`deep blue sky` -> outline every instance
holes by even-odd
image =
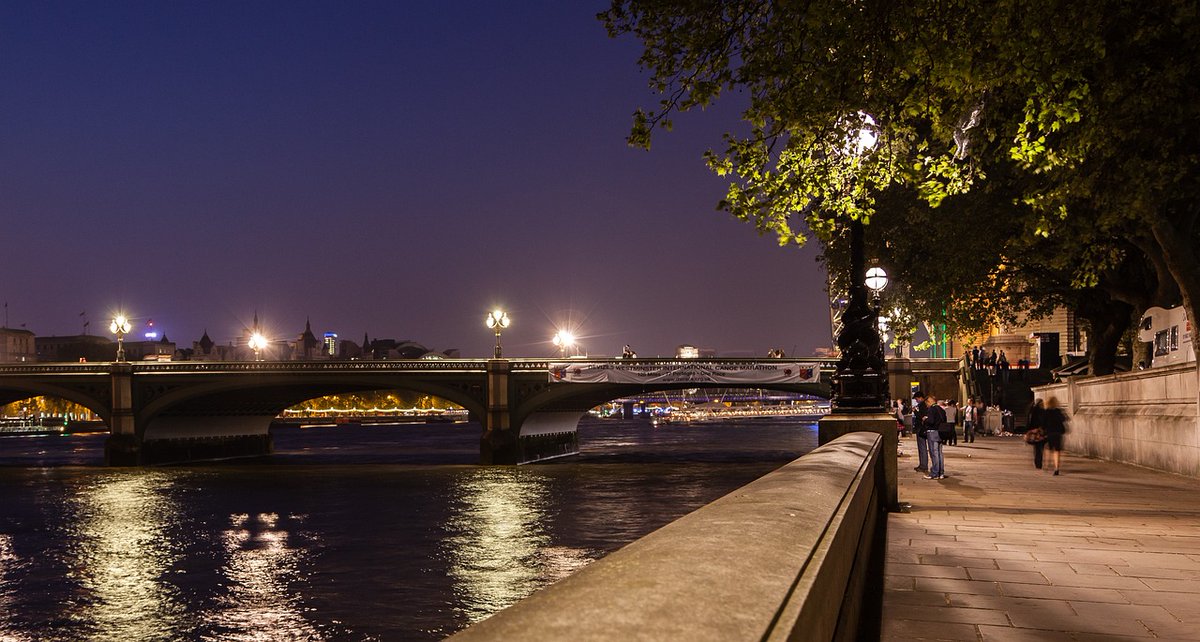
[[[572,323],[593,354],[615,354],[628,342],[642,355],[671,354],[679,343],[711,347],[726,355],[763,355],[772,346],[806,353],[829,344],[828,315],[815,248],[785,249],[715,208],[725,184],[702,165],[701,152],[721,145],[720,132],[738,127],[734,103],[678,117],[675,132],[659,134],[650,153],[625,145],[633,109],[658,103],[637,66],[638,41],[609,39],[595,16],[605,5],[582,2],[153,2],[6,2],[0,5],[0,207],[5,227],[0,297],[8,303],[9,324],[43,335],[80,333],[85,310],[93,333],[105,332],[110,312],[122,308],[141,323],[150,318],[182,347],[207,330],[218,343],[237,337],[256,311],[276,337],[294,337],[311,317],[314,332],[417,340],[434,349],[460,348],[464,356],[488,356],[492,339],[482,320],[493,304],[510,311],[514,324],[504,335],[507,356],[548,356],[555,324]]]

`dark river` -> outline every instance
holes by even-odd
[[[814,420],[777,417],[661,426],[617,420],[586,420],[580,427],[581,455],[538,465],[515,467],[477,467],[478,424],[445,424],[285,429],[275,431],[276,455],[261,461],[140,469],[102,468],[103,436],[0,438],[0,642],[55,640],[438,640],[807,452],[817,445]]]

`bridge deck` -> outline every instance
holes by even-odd
[[[1081,640],[1110,641],[1149,638],[1200,640],[1200,497],[1197,480],[1064,453],[1062,476],[1034,469],[1031,449],[1017,437],[991,437],[945,449],[948,480],[927,481],[914,471],[916,456],[914,439],[901,440],[899,501],[913,504],[911,512],[890,514],[883,640]]]

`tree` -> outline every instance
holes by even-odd
[[[1197,68],[1200,33],[1196,2],[1141,2],[1106,0],[1086,5],[1052,0],[914,0],[909,2],[822,0],[792,4],[762,0],[673,2],[617,0],[600,16],[612,36],[633,33],[646,45],[640,62],[663,99],[656,110],[636,112],[630,143],[649,147],[654,129],[669,128],[674,113],[709,104],[728,90],[745,91],[749,102],[742,115],[751,131],[741,136],[727,134],[725,151],[706,155],[710,168],[733,179],[721,207],[785,243],[805,243],[807,227],[829,248],[848,219],[871,220],[882,212],[879,199],[894,195],[938,207],[987,185],[990,211],[1003,211],[1004,229],[1019,240],[985,271],[1007,270],[1042,275],[1019,260],[1045,241],[1053,241],[1075,297],[1107,284],[1126,262],[1149,257],[1162,298],[1177,289],[1195,327],[1195,303],[1200,300],[1200,226],[1196,226],[1200,128]],[[870,151],[854,144],[863,129],[878,137]]]

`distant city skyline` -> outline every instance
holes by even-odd
[[[0,211],[9,227],[0,295],[8,304],[8,325],[47,335],[81,334],[85,310],[91,334],[105,334],[112,314],[121,311],[140,324],[150,319],[179,346],[195,342],[206,329],[216,342],[235,340],[257,311],[270,331],[292,339],[310,318],[314,329],[359,342],[363,333],[413,340],[435,349],[458,348],[464,357],[488,356],[494,338],[483,322],[489,308],[502,307],[514,321],[504,335],[505,355],[549,356],[554,331],[569,328],[592,354],[617,354],[626,343],[643,355],[669,355],[681,343],[713,348],[722,354],[764,355],[772,347],[804,355],[831,342],[818,248],[784,248],[714,208],[726,185],[703,165],[702,151],[720,147],[723,130],[739,130],[736,97],[706,112],[682,115],[649,153],[625,146],[633,109],[658,103],[635,64],[641,46],[633,39],[610,40],[594,15],[606,5],[555,2],[469,6],[243,3],[85,5],[11,1],[1,6],[0,63],[7,87],[0,99],[6,143],[0,150]]]

